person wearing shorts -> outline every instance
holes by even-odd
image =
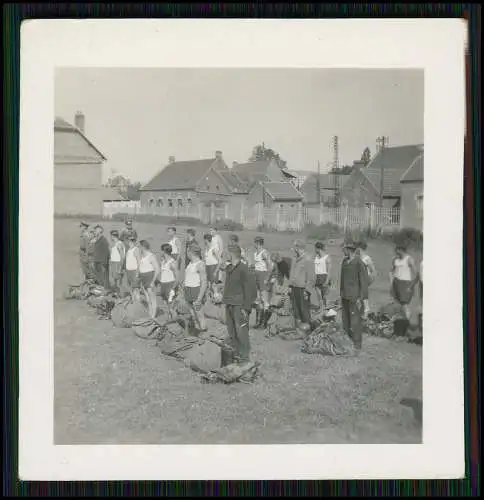
[[[194,246],[189,247],[188,254],[190,262],[185,270],[184,285],[184,291],[185,299],[191,310],[192,317],[197,327],[200,331],[206,331],[206,324],[204,315],[202,310],[208,286],[205,265],[202,259],[202,248]]]
[[[146,297],[148,302],[149,313],[152,318],[156,318],[157,312],[157,302],[155,290],[155,283],[160,273],[160,267],[155,256],[151,251],[149,243],[145,240],[141,240],[139,245],[140,247],[139,272],[140,283],[142,290],[146,293]]]
[[[315,268],[315,288],[317,292],[319,301],[319,310],[322,315],[327,305],[327,296],[330,284],[330,256],[325,250],[325,245],[321,242],[317,242],[315,245],[315,256],[314,260]]]
[[[264,239],[261,237],[256,237],[254,241],[255,247],[253,259],[253,268],[255,275],[255,280],[257,292],[257,301],[259,306],[257,310],[257,315],[255,328],[262,328],[265,322],[265,318],[268,314],[270,304],[269,297],[269,280],[272,270],[272,263],[269,252],[264,247]]]
[[[213,245],[212,241],[212,237],[209,233],[204,235],[205,253],[205,263],[207,279],[210,291],[212,293],[214,292],[219,280],[219,274],[220,262],[218,258],[218,249]]]
[[[406,319],[410,321],[410,309],[409,305],[413,297],[416,273],[414,259],[408,254],[406,243],[399,243],[395,249],[395,255],[392,261],[392,268],[390,274],[391,293],[396,302],[401,305]]]
[[[121,289],[122,275],[124,266],[125,254],[125,245],[120,241],[118,230],[112,230],[110,234],[111,236],[111,243],[109,267],[109,281],[111,289],[119,293]]]
[[[128,249],[126,253],[125,265],[127,286],[130,291],[133,300],[139,300],[139,270],[140,250],[137,244],[136,236],[130,236],[127,241],[128,241]]]
[[[162,256],[161,257],[160,275],[161,293],[161,298],[168,303],[172,301],[178,282],[178,269],[176,261],[172,256],[172,249],[170,244],[163,244],[161,247]]]

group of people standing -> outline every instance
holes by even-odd
[[[111,241],[107,240],[100,225],[91,227],[85,222],[81,223],[80,261],[84,277],[94,279],[103,286],[120,292],[123,284],[136,300],[141,292],[145,294],[151,317],[156,318],[158,311],[157,292],[168,306],[182,289],[185,301],[191,307],[197,328],[202,332],[207,330],[203,309],[206,298],[211,297],[215,303],[224,303],[229,346],[238,360],[247,361],[250,355],[249,318],[254,306],[256,310],[255,329],[266,328],[271,315],[271,299],[277,288],[281,288],[289,295],[296,326],[309,329],[312,315],[311,294],[316,290],[318,314],[323,314],[327,306],[327,298],[331,286],[332,262],[323,242],[316,242],[313,257],[306,251],[306,243],[300,239],[293,242],[291,258],[284,257],[278,252],[271,253],[266,249],[264,240],[261,236],[255,237],[253,251],[243,249],[236,234],[229,235],[229,244],[226,250],[221,236],[214,227],[203,235],[203,244],[198,243],[195,229],[187,229],[184,250],[175,226],[167,229],[167,242],[161,245],[161,256],[159,260],[152,251],[148,241],[139,239],[132,225],[132,220],[128,218],[122,231],[110,231]],[[346,240],[342,246],[344,256],[340,272],[340,291],[343,329],[351,338],[357,351],[362,347],[363,322],[369,311],[369,289],[376,276],[376,270],[365,243]],[[391,296],[401,305],[406,318],[410,319],[410,304],[415,284],[420,282],[420,295],[423,291],[423,261],[418,270],[404,243],[396,246],[390,274]]]

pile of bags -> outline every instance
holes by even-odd
[[[301,352],[308,354],[319,354],[329,356],[352,356],[354,352],[353,344],[351,340],[345,333],[336,321],[330,321],[321,324],[306,337],[303,342],[301,348]]]
[[[394,328],[393,319],[386,314],[381,312],[374,313],[370,312],[364,324],[364,332],[369,335],[378,337],[389,338],[393,336]]]
[[[111,319],[115,327],[120,328],[132,328],[134,323],[137,321],[149,318],[147,307],[142,303],[138,301],[133,301],[131,297],[127,297],[117,301],[111,311]]]
[[[82,283],[77,285],[71,285],[68,289],[63,296],[65,300],[86,300],[90,296],[97,293],[101,294],[104,289],[96,284],[94,280],[87,280]]]

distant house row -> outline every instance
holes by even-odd
[[[167,165],[160,170],[148,183],[141,188],[141,205],[169,209],[189,207],[197,209],[202,219],[209,219],[214,207],[230,203],[231,213],[243,210],[243,206],[250,206],[260,202],[269,207],[274,203],[294,205],[303,201],[303,196],[291,182],[295,175],[279,168],[274,161],[260,161],[245,163],[234,163],[230,169],[225,162],[221,151],[216,151],[214,158],[188,161],[176,161],[174,157],[170,157]]]
[[[423,211],[423,175],[424,153],[421,144],[386,148],[378,152],[366,168],[361,162],[355,162],[351,175],[322,174],[318,180],[318,174],[309,172],[290,172],[286,169],[281,169],[275,161],[235,162],[230,167],[224,162],[222,151],[216,151],[213,158],[179,161],[170,156],[167,163],[141,190],[140,206],[160,211],[175,212],[190,211],[204,220],[211,220],[215,211],[230,205],[232,215],[259,204],[265,207],[279,206],[284,209],[284,215],[294,213],[304,204],[309,206],[337,200],[356,207],[379,203],[381,198],[385,207],[400,207],[402,226],[422,228]],[[102,186],[102,168],[106,158],[85,135],[85,116],[81,113],[76,113],[73,126],[62,118],[56,118],[54,124],[54,172],[55,214],[101,214],[104,201],[119,201],[123,198],[116,191]]]

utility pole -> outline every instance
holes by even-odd
[[[379,151],[381,156],[380,169],[380,207],[383,207],[384,183],[384,178],[385,150],[388,145],[389,140],[387,136],[382,136],[377,138],[376,142],[377,146],[377,151]]]

